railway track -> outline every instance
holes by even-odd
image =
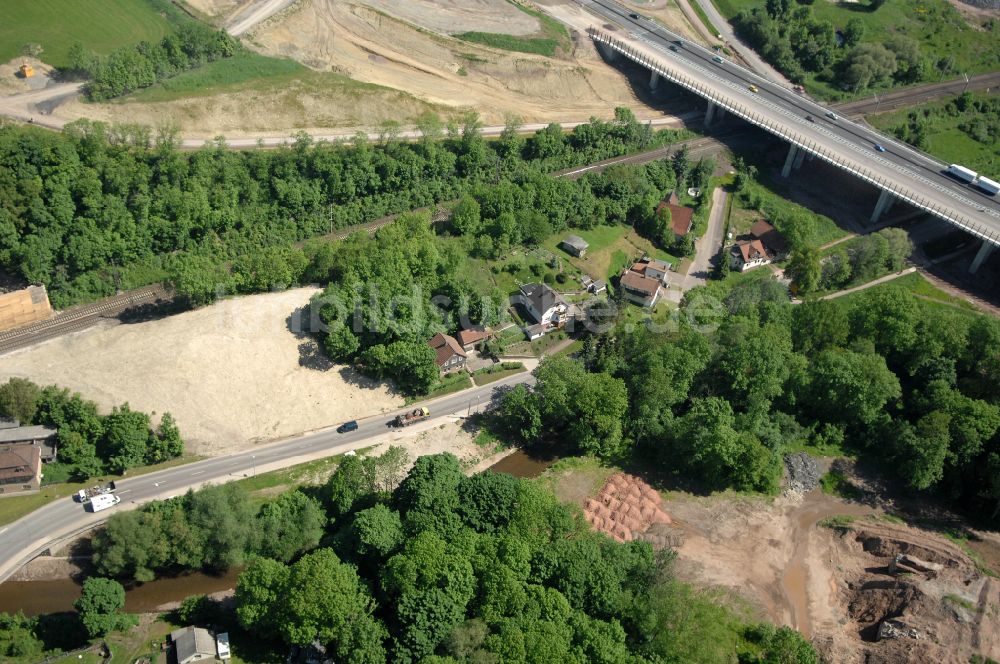
[[[46,320],[38,321],[22,327],[0,333],[0,354],[2,354],[46,340],[84,329],[93,325],[102,319],[116,317],[128,308],[139,305],[152,303],[169,297],[165,289],[159,284],[125,292],[102,301],[65,310]]]

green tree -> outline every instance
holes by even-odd
[[[155,435],[150,437],[147,450],[146,459],[147,463],[153,464],[181,456],[184,450],[184,446],[179,429],[174,418],[169,412],[165,412],[162,416]]]
[[[790,259],[786,272],[797,288],[800,294],[807,294],[819,288],[822,276],[819,250],[809,247],[804,247],[794,251]]]
[[[99,454],[108,461],[109,468],[112,472],[120,473],[130,468],[142,465],[146,459],[151,436],[149,415],[138,411],[132,411],[127,403],[113,409],[111,414],[104,419],[105,436],[98,448]]]
[[[33,423],[41,395],[41,389],[28,379],[13,377],[0,386],[0,416],[15,418],[25,425]]]
[[[805,302],[793,310],[792,321],[792,338],[794,350],[807,355],[813,355],[823,350],[833,347],[842,347],[846,345],[850,334],[850,324],[846,311],[836,303],[828,300],[815,300]]]
[[[239,576],[235,593],[236,614],[241,626],[246,630],[260,634],[276,633],[280,627],[285,599],[285,592],[290,572],[287,566],[279,562],[266,558],[254,558]]]
[[[112,631],[126,627],[132,622],[132,617],[119,613],[125,604],[125,591],[121,584],[114,580],[97,577],[90,577],[84,581],[80,598],[74,603],[74,607],[79,614],[82,622],[91,638],[98,638]]]
[[[400,514],[381,503],[356,513],[351,528],[356,544],[356,551],[359,556],[366,559],[370,558],[385,559],[395,551],[402,543],[404,538]]]
[[[818,420],[860,427],[874,424],[885,412],[886,406],[901,396],[900,381],[889,369],[881,356],[868,353],[860,353],[839,349],[824,350],[817,356],[810,367],[810,383],[805,400],[811,407],[811,412]]]
[[[864,36],[866,31],[864,21],[859,18],[852,18],[847,22],[843,31],[844,43],[845,47],[852,47],[860,43]]]
[[[324,532],[326,517],[318,501],[297,490],[283,493],[275,500],[267,503],[262,507],[257,517],[257,536],[260,542],[259,550],[262,555],[281,561],[288,562],[298,554],[311,549],[317,546]]]
[[[820,659],[812,645],[796,630],[784,626],[778,627],[768,623],[760,623],[746,627],[743,636],[748,647],[738,655],[740,664],[820,664]]]
[[[947,413],[936,411],[926,414],[912,427],[903,422],[894,436],[897,461],[900,474],[914,489],[927,489],[940,481],[943,475],[950,442],[949,429],[951,418]]]

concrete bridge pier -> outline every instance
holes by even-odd
[[[791,143],[781,174],[784,179],[789,177],[795,160],[800,149],[795,145]]]
[[[799,149],[794,160],[793,165],[793,170],[798,170],[801,168],[802,164],[806,157],[809,153],[803,149]]]
[[[596,42],[599,51],[602,55],[608,62],[612,62],[616,61],[618,57],[618,53],[615,49],[608,45],[602,42]]]
[[[708,127],[712,123],[715,118],[717,109],[717,105],[713,102],[709,100],[704,120],[704,126]]]
[[[655,71],[651,71],[649,83],[649,87],[651,92],[657,90],[660,78],[659,74]]]
[[[969,268],[969,273],[976,273],[982,264],[993,252],[997,246],[984,239],[981,246],[981,247],[973,260]]]
[[[885,190],[882,190],[878,200],[871,216],[870,221],[873,225],[881,218],[882,214],[888,212],[891,208],[895,200],[894,196],[889,192]]]

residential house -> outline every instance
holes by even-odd
[[[41,474],[41,446],[23,445],[8,445],[0,446],[0,495],[10,494],[27,491],[36,491],[40,488]]]
[[[481,348],[485,341],[489,339],[492,335],[492,331],[488,328],[480,327],[475,327],[468,329],[463,329],[458,334],[458,341],[463,350],[468,353]]]
[[[34,426],[18,426],[18,421],[13,421],[15,426],[11,427],[9,420],[4,426],[0,426],[0,445],[21,445],[38,447],[40,451],[40,457],[43,462],[50,462],[55,460],[57,455],[57,438],[58,430],[53,428],[38,425]]]
[[[568,253],[577,257],[582,257],[584,256],[589,245],[584,239],[576,235],[570,235],[561,241],[559,246]]]
[[[787,256],[788,250],[787,243],[782,235],[770,224],[763,220],[759,220],[752,225],[750,232],[750,238],[737,242],[732,248],[730,254],[730,264],[733,269],[744,271],[782,259]]]
[[[760,241],[768,252],[771,253],[775,261],[781,260],[787,256],[788,252],[788,246],[784,237],[769,223],[764,220],[759,220],[752,225],[750,232],[752,238]]]
[[[521,285],[519,293],[516,297],[516,301],[520,302],[534,321],[545,328],[558,327],[563,323],[569,307],[565,300],[547,284],[541,283]]]
[[[732,268],[742,272],[759,266],[771,263],[774,259],[774,255],[768,252],[762,241],[755,239],[737,242],[732,248],[730,254],[730,264]]]
[[[428,345],[435,351],[436,355],[435,362],[443,374],[464,367],[467,360],[467,354],[455,338],[449,335],[438,333],[428,341]]]
[[[619,283],[623,290],[626,298],[635,303],[645,307],[651,307],[655,305],[662,293],[662,289],[667,283],[667,274],[672,266],[668,262],[647,257],[643,257],[640,261],[634,264],[622,273]]]
[[[666,199],[661,201],[657,207],[657,212],[665,208],[670,211],[671,226],[675,239],[679,239],[687,235],[690,231],[692,227],[694,210],[692,208],[680,205],[676,192],[671,192],[670,196]]]
[[[188,664],[192,662],[203,660],[215,660],[217,649],[216,642],[209,631],[203,628],[189,626],[171,632],[171,641],[174,646],[177,664]]]
[[[606,281],[602,280],[594,280],[588,287],[589,292],[596,295],[607,291],[607,285]]]

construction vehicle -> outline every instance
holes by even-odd
[[[387,426],[400,428],[408,426],[427,419],[430,415],[429,409],[425,407],[421,407],[409,412],[401,414],[389,422]]]
[[[116,487],[115,482],[111,481],[103,485],[99,485],[85,489],[79,490],[76,494],[76,499],[81,503],[85,504],[100,496],[111,494],[115,491]]]
[[[34,76],[35,72],[32,66],[26,62],[22,62],[22,64],[19,69],[21,76],[26,79]]]
[[[89,509],[93,512],[99,512],[114,506],[121,502],[120,496],[110,493],[104,493],[106,494],[97,495],[91,498],[89,502]]]

